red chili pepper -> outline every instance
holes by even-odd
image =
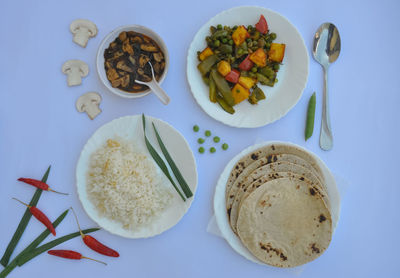
[[[92,236],[83,234],[83,233],[80,227],[79,222],[75,213],[72,207],[71,208],[71,209],[75,217],[81,236],[84,242],[88,247],[97,252],[104,255],[114,257],[119,257],[119,253],[116,251],[104,245],[94,238]]]
[[[250,55],[248,55],[239,65],[239,69],[244,71],[248,71],[252,68],[254,64],[253,63],[250,59]]]
[[[239,79],[240,75],[240,72],[235,69],[232,69],[234,70],[230,70],[232,71],[228,73],[225,77],[226,80],[233,83],[237,83]]]
[[[78,260],[85,258],[83,259],[89,259],[103,264],[107,265],[106,263],[98,260],[83,256],[79,253],[71,250],[49,250],[47,253],[51,255],[69,259]]]
[[[12,199],[14,199],[28,207],[32,215],[48,228],[51,233],[52,233],[55,237],[56,233],[55,229],[51,222],[45,214],[35,206],[31,206],[15,198]]]
[[[64,193],[56,191],[55,191],[49,187],[49,185],[39,180],[27,178],[19,178],[18,181],[22,181],[23,182],[31,185],[43,190],[54,192],[59,194],[68,195],[68,193]]]
[[[259,20],[258,23],[255,24],[256,29],[260,32],[260,33],[265,34],[268,32],[268,25],[266,20],[264,16],[262,15],[261,15]]]

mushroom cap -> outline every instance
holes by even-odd
[[[78,68],[81,73],[82,78],[83,77],[87,76],[89,72],[89,68],[87,64],[84,62],[80,60],[69,60],[65,62],[62,67],[62,71],[64,74],[68,74],[68,71],[72,69],[73,68]]]
[[[74,34],[78,32],[81,27],[82,27],[88,30],[89,32],[90,37],[93,37],[97,35],[97,26],[92,22],[88,20],[84,19],[76,19],[78,20],[74,20],[70,25],[70,32]]]
[[[77,99],[76,104],[76,108],[79,112],[83,112],[85,111],[85,107],[89,105],[99,105],[102,99],[100,95],[96,92],[89,92],[82,95]]]

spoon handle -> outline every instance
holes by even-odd
[[[332,149],[333,144],[333,140],[330,121],[329,105],[328,84],[328,68],[324,66],[324,91],[323,96],[322,117],[321,125],[320,140],[320,148],[327,151]]]
[[[136,79],[136,82],[140,84],[144,84],[150,87],[150,88],[153,92],[159,99],[164,105],[166,105],[170,102],[170,98],[157,82],[156,82],[153,80],[149,82],[138,82]]]

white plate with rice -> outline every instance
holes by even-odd
[[[94,133],[85,145],[81,153],[76,169],[77,187],[79,198],[85,210],[91,219],[104,229],[114,234],[129,238],[145,238],[157,235],[169,229],[179,222],[192,203],[194,196],[184,202],[175,190],[170,182],[159,168],[147,150],[144,139],[141,115],[135,115],[116,119],[102,126]],[[197,172],[194,156],[185,138],[169,124],[161,120],[146,116],[146,134],[152,145],[163,158],[162,153],[157,143],[151,123],[154,123],[170,154],[194,195],[197,187]],[[179,183],[175,182],[179,188]],[[172,177],[172,171],[169,169]]]

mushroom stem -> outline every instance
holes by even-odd
[[[68,86],[73,86],[80,85],[82,82],[81,74],[82,76],[82,74],[79,68],[71,68],[69,72],[67,74],[67,80]]]
[[[82,47],[86,47],[87,44],[90,37],[90,33],[88,29],[84,28],[81,28],[81,31],[74,34],[73,37],[73,41]]]
[[[86,110],[85,111],[91,120],[93,120],[97,115],[101,113],[101,109],[97,106],[93,105],[92,105],[85,107]]]

